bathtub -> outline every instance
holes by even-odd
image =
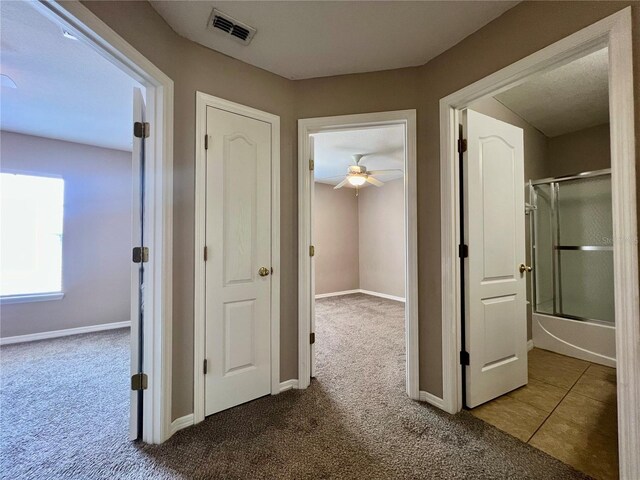
[[[532,314],[532,329],[533,343],[535,347],[611,367],[616,367],[615,342],[615,326],[602,323],[570,319],[537,313]]]

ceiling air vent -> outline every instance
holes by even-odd
[[[235,19],[232,17],[216,9],[214,9],[209,20],[208,27],[220,33],[223,33],[230,36],[235,40],[247,46],[251,41],[256,32],[256,29]]]

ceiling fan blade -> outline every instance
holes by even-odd
[[[399,169],[388,169],[384,170],[378,170],[368,171],[367,173],[370,175],[375,175],[384,174],[392,172],[402,172],[403,174],[403,170]]]
[[[346,177],[345,179],[334,187],[334,189],[338,189],[344,186],[348,181],[348,180]]]
[[[370,183],[376,186],[376,187],[380,187],[384,185],[384,182],[378,180],[371,176],[367,176],[366,180]]]
[[[340,178],[344,178],[344,174],[342,175],[338,175],[330,177],[326,177],[318,179],[319,178],[313,179],[317,182],[320,182],[327,181]]]

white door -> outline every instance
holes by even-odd
[[[144,262],[139,263],[132,263],[132,291],[137,293],[131,298],[130,362],[130,372],[132,377],[143,372],[143,331],[144,309]],[[145,136],[139,137],[133,132],[132,155],[132,244],[134,248],[144,246],[144,205],[145,197],[144,193],[145,169]],[[143,403],[143,390],[132,390],[130,394],[130,419],[129,438],[133,440],[142,438]],[[142,124],[145,120],[145,104],[141,89],[133,88],[133,122]]]
[[[464,124],[467,141],[467,150],[464,160],[465,186],[465,242],[468,246],[468,257],[465,263],[465,311],[465,346],[469,356],[469,364],[466,368],[466,405],[473,407],[527,384],[526,290],[525,273],[520,273],[520,267],[525,261],[524,159],[522,129],[467,109]]]
[[[206,241],[208,256],[206,264],[206,355],[208,367],[205,377],[205,414],[209,415],[270,393],[271,371],[270,333],[271,283],[271,124],[216,108],[207,107],[206,126],[208,141],[206,165]]]

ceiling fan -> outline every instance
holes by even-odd
[[[355,164],[348,167],[347,173],[344,179],[333,188],[335,189],[339,189],[348,184],[351,185],[357,189],[366,183],[370,183],[378,187],[382,187],[385,183],[375,178],[374,175],[384,174],[385,173],[403,171],[398,169],[392,169],[368,171],[365,165],[360,165],[360,161],[367,154],[354,154],[352,157]]]

